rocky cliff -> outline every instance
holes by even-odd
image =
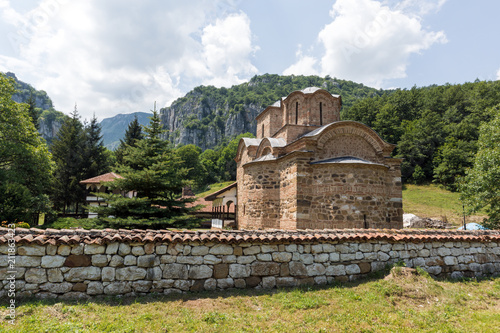
[[[240,134],[248,132],[255,134],[256,130],[255,118],[264,108],[294,91],[299,90],[312,86],[316,86],[342,96],[344,108],[349,107],[355,100],[369,96],[380,95],[384,92],[349,81],[334,79],[327,77],[323,78],[316,76],[283,76],[266,74],[259,76],[255,76],[248,82],[228,88],[216,88],[212,86],[203,86],[197,87],[183,97],[173,102],[171,106],[160,110],[162,123],[167,132],[164,138],[175,144],[195,144],[204,150],[225,143],[230,139]]]

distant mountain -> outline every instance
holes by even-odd
[[[195,144],[204,150],[224,143],[242,133],[249,132],[255,134],[256,128],[255,117],[268,106],[294,91],[310,87],[320,87],[332,93],[341,95],[343,104],[342,112],[350,108],[352,104],[361,99],[368,97],[382,96],[386,91],[368,87],[358,83],[329,77],[309,76],[283,76],[272,74],[265,74],[258,76],[254,76],[250,81],[227,88],[218,88],[211,86],[200,86],[195,88],[183,97],[174,101],[170,107],[162,108],[160,113],[163,126],[167,131],[165,138],[175,144]]]
[[[149,122],[148,116],[149,117],[153,114],[145,112],[134,112],[136,113],[124,114],[119,114],[115,116],[108,118],[103,119],[100,123],[101,125],[104,145],[111,150],[115,150],[118,146],[120,142],[119,140],[124,138],[125,133],[127,128],[131,121],[133,121],[135,116],[137,116],[138,120],[141,125],[147,125]]]

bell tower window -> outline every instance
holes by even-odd
[[[296,102],[295,119],[295,124],[298,124],[298,102]]]
[[[323,118],[322,106],[322,102],[319,103],[320,120],[320,126],[324,125],[323,124],[322,118]]]

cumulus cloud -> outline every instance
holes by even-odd
[[[250,21],[246,14],[240,12],[239,14],[232,14],[224,19],[217,19],[214,25],[209,25],[203,29],[202,44],[204,49],[203,54],[209,72],[212,77],[204,82],[210,84],[217,86],[223,86],[229,83],[236,84],[243,82],[243,79],[258,72],[256,67],[252,65],[250,58],[258,48],[252,45],[252,36],[250,28]]]
[[[302,50],[302,45],[299,45],[298,50],[296,53],[297,61],[289,67],[282,73],[285,75],[293,75],[291,74],[300,75],[315,75],[320,74],[316,70],[317,63],[317,59],[313,56],[305,55]]]
[[[329,75],[364,83],[372,86],[381,87],[387,80],[405,77],[410,55],[419,53],[437,43],[446,43],[446,37],[443,31],[435,32],[425,30],[421,24],[421,13],[439,9],[437,4],[433,7],[424,2],[419,7],[415,1],[407,1],[392,8],[378,1],[372,0],[337,0],[330,13],[333,20],[318,33],[318,40],[324,51],[319,55],[312,55],[318,59],[317,71],[324,75]],[[296,66],[300,65],[304,58],[303,56],[297,63],[289,67],[285,72],[289,72]]]
[[[499,68],[496,74],[496,80],[500,80],[500,68]]]
[[[20,79],[32,84],[38,89],[45,89],[54,100],[56,109],[66,112],[71,111],[76,101],[82,115],[88,119],[94,111],[100,119],[119,113],[146,111],[152,107],[154,100],[159,107],[166,106],[199,83],[227,86],[240,82],[257,72],[251,61],[256,48],[253,44],[249,18],[242,12],[237,13],[226,1],[217,2],[204,0],[190,1],[97,1],[42,0],[37,6],[23,13],[6,0],[0,0],[3,21],[0,25],[0,32],[7,30],[9,45],[0,46],[0,71],[14,71]]]

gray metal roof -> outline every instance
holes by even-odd
[[[259,145],[262,140],[263,139],[249,138],[243,138],[246,147],[247,146],[259,146]]]
[[[277,158],[271,154],[267,154],[267,155],[262,156],[252,161],[253,162],[267,161],[276,160]]]
[[[271,147],[282,147],[286,146],[286,142],[285,139],[281,138],[268,138],[268,139],[270,143]]]

